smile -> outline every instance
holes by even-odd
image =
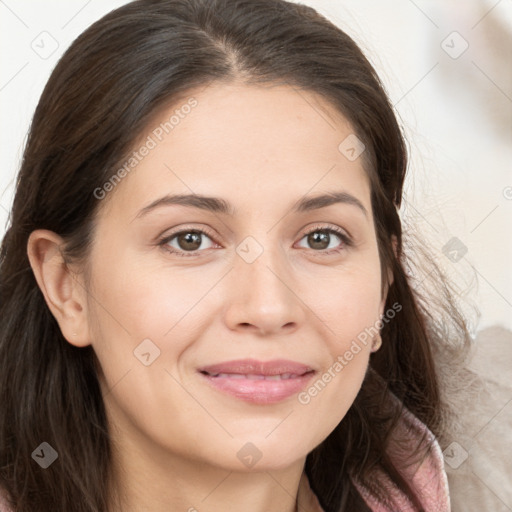
[[[316,371],[307,365],[287,360],[277,360],[265,362],[254,360],[237,360],[212,365],[198,369],[200,376],[215,390],[239,399],[256,404],[264,405],[278,403],[294,395],[304,389]]]

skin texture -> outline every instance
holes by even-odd
[[[309,365],[317,371],[312,383],[331,367],[365,328],[373,326],[385,309],[380,286],[380,265],[370,199],[370,186],[360,158],[350,162],[337,147],[353,131],[347,121],[319,96],[285,86],[260,87],[237,84],[215,84],[189,93],[198,103],[141,161],[102,202],[89,263],[90,280],[76,267],[65,265],[57,248],[64,240],[46,229],[33,232],[27,249],[36,278],[65,338],[75,346],[92,345],[102,366],[101,383],[115,449],[116,480],[124,501],[123,511],[160,511],[177,510],[271,512],[295,511],[296,492],[307,454],[324,440],[345,415],[360,389],[371,350],[371,341],[307,404],[301,404],[296,395],[272,405],[251,404],[211,388],[197,371],[200,366],[241,358],[288,359]],[[178,205],[163,206],[136,219],[141,209],[164,195],[193,193],[224,198],[237,210],[234,216]],[[292,213],[293,204],[299,199],[333,191],[345,191],[359,199],[367,211],[367,216],[354,205],[340,203],[308,212]],[[185,257],[169,253],[159,240],[185,229],[208,229],[199,249]],[[304,233],[313,228],[339,228],[352,237],[354,246],[347,246],[333,233],[326,250],[312,244]],[[143,339],[151,339],[161,354],[147,367],[133,353]],[[254,238],[264,251],[250,264],[235,249],[248,237]],[[251,469],[242,463],[236,453],[249,441],[261,452],[261,458]],[[144,141],[179,105],[158,114],[140,140]],[[166,246],[187,253],[176,237]],[[324,254],[332,249],[341,248],[339,253]]]

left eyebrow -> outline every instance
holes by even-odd
[[[359,199],[349,193],[342,191],[332,192],[311,197],[307,197],[303,198],[295,204],[293,211],[296,212],[306,212],[330,206],[339,203],[351,205],[356,207],[368,218],[368,214],[367,210]]]
[[[215,213],[219,213],[231,216],[235,215],[237,211],[229,202],[221,198],[214,197],[195,194],[179,194],[177,195],[167,195],[154,201],[142,209],[135,218],[139,218],[160,207],[172,205],[181,205],[201,209]],[[351,205],[356,207],[368,218],[368,213],[361,201],[354,196],[344,191],[337,191],[310,197],[304,197],[294,204],[292,211],[298,213],[307,212],[327,207],[338,203]]]

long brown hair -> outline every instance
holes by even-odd
[[[97,376],[98,361],[91,346],[79,349],[65,340],[38,287],[27,257],[27,242],[31,231],[42,228],[56,232],[66,240],[66,260],[85,262],[94,236],[95,220],[100,204],[93,192],[109,180],[153,115],[179,95],[209,82],[238,80],[248,84],[285,84],[319,94],[348,119],[360,140],[365,144],[365,169],[371,179],[371,197],[384,285],[390,268],[394,279],[387,296],[386,310],[398,302],[403,310],[382,327],[383,348],[371,355],[369,368],[357,398],[337,428],[307,456],[305,470],[325,512],[368,510],[352,481],[356,478],[384,500],[387,492],[371,479],[371,469],[379,465],[419,508],[418,500],[387,456],[389,438],[402,412],[389,404],[392,394],[437,435],[442,435],[444,408],[434,354],[453,355],[466,351],[470,334],[445,284],[440,302],[459,338],[458,344],[443,351],[444,338],[430,307],[413,288],[407,271],[399,212],[408,158],[403,136],[381,82],[367,59],[349,36],[310,7],[281,0],[138,0],[109,13],[79,36],[61,58],[44,89],[33,118],[19,174],[9,225],[0,250],[0,485],[6,489],[17,511],[94,512],[108,510],[110,501],[111,456],[108,425]],[[30,455],[45,440],[60,454],[58,462],[42,472]],[[433,274],[441,284],[445,279],[439,271]],[[392,235],[397,239],[397,255],[393,252]]]

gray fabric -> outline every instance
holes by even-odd
[[[475,401],[464,406],[460,412],[461,431],[453,442],[444,449],[445,465],[449,484],[452,512],[512,512],[512,332],[498,326],[493,326],[477,333],[473,354],[468,366],[481,377],[481,388]]]

